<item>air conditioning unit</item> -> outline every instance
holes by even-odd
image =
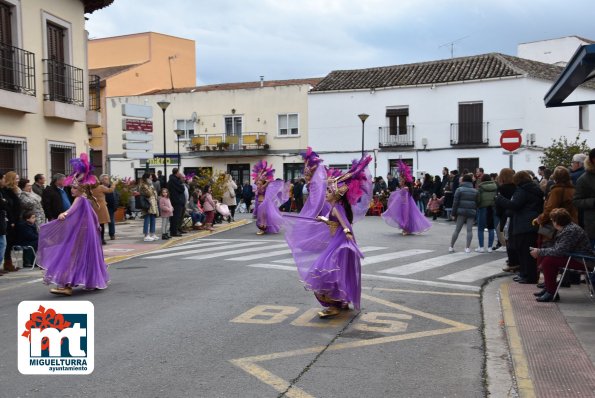
[[[532,146],[535,144],[536,138],[536,134],[534,133],[529,133],[527,137],[527,145]]]
[[[423,147],[424,145],[424,147],[428,145],[428,139],[424,137],[423,139],[422,137],[421,143]]]

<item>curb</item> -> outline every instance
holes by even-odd
[[[157,246],[152,246],[147,250],[140,252],[127,255],[115,256],[109,257],[105,259],[105,263],[109,265],[124,261],[136,257],[158,250],[168,248],[176,245],[181,244],[197,239],[218,234],[219,233],[224,232],[252,223],[251,220],[243,219],[217,228],[217,230],[211,232],[207,231],[203,231],[173,240],[170,240]]]
[[[516,380],[518,392],[521,398],[532,398],[536,397],[533,382],[530,376],[527,359],[522,346],[522,342],[518,332],[516,322],[510,301],[509,290],[510,281],[501,285],[500,290],[501,303],[505,329],[508,342],[513,363],[513,369]]]

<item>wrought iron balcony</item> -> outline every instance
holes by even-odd
[[[194,152],[228,151],[237,152],[251,150],[269,150],[269,144],[267,144],[267,133],[259,132],[245,132],[240,135],[222,134],[205,134],[195,135],[191,140],[190,150]]]
[[[404,147],[412,147],[415,145],[414,134],[414,125],[404,125],[402,126],[395,126],[379,127],[379,148]]]
[[[100,77],[96,75],[89,75],[89,111],[100,111],[101,107],[100,98]]]
[[[49,101],[53,101],[71,104],[84,107],[84,87],[83,70],[79,68],[55,60],[47,59],[43,59],[44,73],[44,100]]]
[[[35,54],[31,52],[6,44],[0,43],[0,89],[28,95],[32,96],[36,96],[35,63]]]
[[[451,123],[450,128],[450,142],[452,146],[461,145],[489,145],[488,130],[489,122],[473,122],[471,123]]]

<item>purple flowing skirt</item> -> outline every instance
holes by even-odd
[[[373,196],[373,190],[372,177],[368,167],[364,170],[366,182],[361,184],[360,189],[364,192],[360,198],[356,203],[351,205],[353,216],[353,224],[363,219],[366,215],[369,209]]]
[[[321,165],[319,165],[313,175],[308,185],[308,190],[309,194],[303,207],[299,214],[300,216],[308,218],[314,218],[320,214],[325,204],[327,204],[326,199],[326,194],[327,180],[326,169]]]
[[[56,220],[40,226],[38,249],[38,263],[45,271],[43,281],[47,284],[53,283],[61,287],[72,286],[81,286],[87,289],[106,289],[109,280],[109,276],[104,258],[98,227],[99,228],[97,216],[88,200],[82,197],[76,199],[65,220]]]
[[[288,231],[285,236],[294,258],[298,272],[305,288],[312,291],[318,295],[324,295],[334,300],[347,303],[351,302],[356,309],[360,309],[361,285],[361,260],[364,256],[355,242],[348,239],[340,226],[332,236],[329,226],[322,222],[299,216],[287,216],[285,226]],[[347,220],[343,208],[339,205],[335,206],[345,221]],[[319,300],[323,306],[328,306],[329,304]]]
[[[284,221],[283,217],[280,212],[279,207],[289,199],[289,191],[288,184],[281,180],[276,180],[271,182],[267,185],[265,194],[262,203],[257,203],[254,210],[256,221],[260,229],[262,226],[266,233],[278,233],[283,225]]]
[[[412,198],[407,189],[401,189],[393,192],[390,197],[387,205],[387,209],[382,215],[382,217],[388,225],[397,228],[399,228],[408,233],[421,233],[430,229],[432,225],[419,210]]]

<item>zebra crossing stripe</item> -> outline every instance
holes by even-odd
[[[379,271],[377,272],[394,275],[410,275],[416,273],[425,271],[464,260],[479,255],[476,253],[468,253],[460,252],[458,253],[453,253],[431,258],[408,264]]]
[[[416,249],[409,250],[401,251],[398,252],[388,253],[364,258],[361,265],[364,266],[396,259],[401,258],[432,252],[434,250]]]
[[[182,258],[185,260],[200,260],[221,257],[232,255],[247,253],[258,251],[271,249],[276,248],[287,247],[286,242],[280,244],[256,247],[234,250],[225,251],[217,253],[207,254],[201,254],[196,256],[186,257]],[[237,247],[242,245],[234,245],[233,248]],[[198,252],[202,253],[201,251]]]
[[[230,242],[228,241],[224,242],[208,242],[196,243],[184,245],[176,246],[164,249],[159,250],[160,254],[185,250],[193,248],[206,247],[221,245],[228,243]]]
[[[438,278],[441,280],[463,282],[473,282],[481,279],[490,277],[498,274],[505,273],[500,269],[504,264],[504,259],[499,259],[458,272]]]
[[[225,259],[228,261],[248,261],[260,259],[262,258],[278,256],[287,254],[291,253],[291,250],[287,249],[282,250],[274,251],[267,253],[263,253],[246,256],[240,257],[241,258],[237,258]]]
[[[291,266],[272,264],[248,264],[247,267],[260,268],[275,269],[289,271],[297,271],[297,269],[295,266]]]
[[[221,250],[226,250],[220,246],[216,246],[218,247],[201,248],[190,250],[182,250],[177,252],[157,255],[145,257],[145,258],[150,259],[158,259],[170,257],[180,256],[193,254],[200,253],[211,252]],[[235,248],[239,247],[254,246],[257,244],[249,241],[245,243],[233,243],[233,247]],[[228,243],[227,241],[222,243]]]
[[[381,250],[387,249],[387,247],[366,246],[363,247],[359,249],[364,253]],[[293,258],[287,258],[289,259],[278,260],[274,260],[273,262],[281,264],[293,264],[295,263]],[[312,256],[317,256],[317,253]]]

